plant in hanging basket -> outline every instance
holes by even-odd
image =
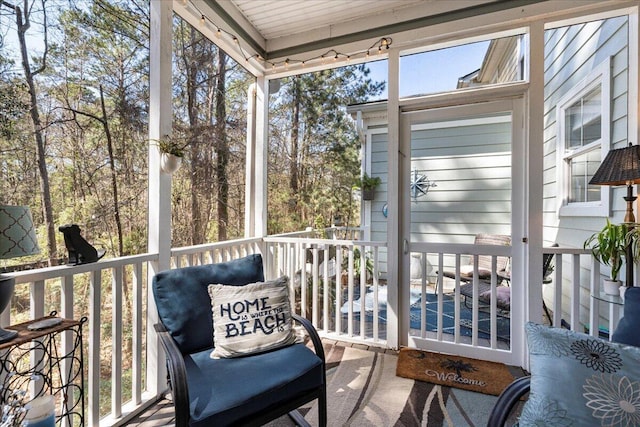
[[[178,142],[178,140],[167,135],[157,141],[158,148],[161,154],[161,167],[163,171],[170,174],[176,171],[180,168],[184,154],[184,145]]]
[[[176,143],[171,141],[161,140],[158,144],[161,152],[164,153],[173,155],[177,157],[184,157],[184,149]]]
[[[375,189],[381,182],[380,177],[369,177],[365,172],[362,177],[356,182],[356,187],[361,189],[362,197],[363,200],[373,200],[375,193]]]

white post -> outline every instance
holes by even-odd
[[[255,118],[255,152],[254,175],[255,182],[254,191],[254,205],[253,207],[255,214],[254,236],[267,236],[267,187],[268,133],[268,115],[269,81],[263,76],[258,76],[256,85]]]
[[[640,103],[638,86],[640,83],[640,61],[638,49],[638,42],[640,35],[639,7],[635,7],[629,15],[628,53],[629,53],[628,65],[629,81],[627,86],[628,90],[628,142],[635,144],[640,144],[640,128],[639,124],[640,110]],[[640,286],[640,273],[638,273],[638,263],[634,267],[636,272],[632,286]],[[640,201],[636,201],[635,210],[637,219],[639,210],[638,205]],[[638,194],[638,186],[636,185],[634,190],[636,195]]]
[[[401,187],[402,177],[404,165],[400,165],[399,152],[400,143],[399,132],[399,51],[393,47],[388,50],[388,102],[387,106],[388,126],[388,187],[387,191],[388,215],[388,228],[387,232],[388,250],[388,307],[389,313],[387,327],[387,345],[392,348],[398,348],[400,344],[406,344],[408,328],[408,304],[403,304],[404,298],[403,285],[404,279],[401,273],[403,270],[408,271],[408,260],[406,269],[401,268],[405,258],[402,251],[404,236],[400,213],[406,209],[400,209],[400,203],[403,203],[403,196],[406,192]]]
[[[524,257],[531,268],[525,268],[527,279],[523,283],[528,283],[526,294],[525,321],[529,320],[540,323],[542,319],[542,306],[543,302],[542,287],[542,229],[543,225],[542,218],[543,179],[544,103],[544,30],[543,21],[533,22],[530,28],[529,72],[530,88],[528,94],[528,106],[525,115],[528,119],[528,133],[525,139],[528,152],[527,176],[528,209],[525,213],[525,236],[529,240],[523,251]],[[521,354],[521,366],[528,367],[528,355],[526,339],[519,343],[519,347],[512,350]]]
[[[245,219],[244,234],[246,238],[254,236],[256,211],[255,208],[255,198],[256,192],[255,188],[256,182],[255,172],[256,152],[256,84],[254,83],[249,86],[247,97],[248,102],[247,109],[247,129],[245,178]]]
[[[172,130],[172,107],[171,103],[172,71],[172,2],[160,0],[152,0],[150,4],[151,20],[150,43],[150,95],[149,118],[149,172],[148,247],[149,253],[159,253],[159,261],[150,263],[148,271],[148,284],[150,288],[152,277],[158,272],[170,268],[171,235],[165,231],[171,230],[171,176],[161,172],[159,151],[154,144],[164,135],[170,135]],[[151,289],[149,288],[147,304],[147,390],[155,395],[167,389],[164,355],[153,326],[158,320],[155,303]]]

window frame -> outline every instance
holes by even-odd
[[[569,90],[558,102],[556,106],[557,140],[556,150],[557,156],[556,162],[558,186],[560,192],[558,196],[558,216],[586,216],[609,217],[611,211],[610,200],[611,190],[610,186],[600,186],[600,201],[568,203],[570,191],[571,179],[570,160],[600,147],[601,161],[605,158],[611,147],[611,92],[612,88],[611,73],[611,59],[609,56],[599,64],[583,79]],[[565,112],[575,103],[599,86],[601,90],[601,138],[571,151],[567,150]]]

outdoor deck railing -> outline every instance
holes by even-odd
[[[147,383],[160,380],[155,372],[146,372],[149,365],[162,366],[165,361],[148,362],[151,339],[147,334],[147,302],[150,289],[148,279],[149,264],[158,260],[158,254],[142,254],[75,266],[62,266],[12,273],[16,280],[16,295],[11,313],[7,309],[0,319],[5,325],[43,316],[54,310],[65,318],[89,317],[88,330],[84,330],[86,418],[87,425],[121,425],[138,410],[155,401],[157,396],[148,390]],[[252,238],[171,249],[172,268],[225,261],[253,253],[263,253],[266,277],[273,278],[286,273],[291,279],[293,303],[296,311],[311,320],[325,337],[386,346],[386,282],[379,278],[386,264],[386,243],[318,237],[328,235],[310,230],[304,232],[261,238]],[[544,251],[556,254],[554,283],[565,283],[562,287],[552,287],[554,296],[547,305],[552,312],[553,325],[559,325],[565,320],[574,330],[590,329],[592,335],[599,332],[600,304],[589,296],[598,291],[599,264],[594,262],[585,250],[546,247]],[[422,267],[420,278],[411,282],[423,284],[423,290],[434,281],[433,273]],[[446,252],[434,245],[419,253],[426,268],[426,253],[442,258]],[[593,272],[584,281],[586,268]]]

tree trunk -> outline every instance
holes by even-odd
[[[189,29],[190,39],[190,48],[185,49],[184,45],[182,55],[185,67],[187,71],[186,87],[187,99],[187,109],[190,128],[188,132],[189,138],[189,144],[191,156],[190,171],[191,190],[190,195],[191,217],[190,226],[191,238],[191,245],[203,244],[205,235],[201,215],[200,193],[197,190],[201,181],[199,171],[201,167],[202,155],[198,137],[199,131],[199,121],[197,97],[198,81],[197,82],[198,68],[198,61],[194,58],[198,57],[195,52],[196,41],[198,36],[193,28]]]
[[[292,213],[296,212],[296,200],[299,188],[299,167],[298,162],[300,123],[300,104],[301,100],[300,91],[300,80],[298,76],[292,77],[293,81],[292,119],[291,142],[290,163],[289,167],[290,175],[290,193],[289,212]]]
[[[112,139],[108,123],[102,85],[100,85],[100,96],[102,112],[102,118],[101,122],[106,135],[108,151],[110,166],[114,208],[114,215],[117,229],[118,245],[118,256],[124,256],[122,226],[120,216],[119,202],[117,180],[117,174],[116,174]]]
[[[222,241],[227,240],[228,212],[228,204],[229,188],[227,176],[227,169],[229,161],[229,149],[226,132],[226,109],[225,105],[226,89],[225,85],[226,75],[226,54],[220,49],[218,49],[218,77],[216,87],[215,103],[216,107],[216,116],[215,139],[217,143],[216,177],[217,191],[218,241]]]
[[[47,242],[49,261],[49,265],[57,265],[57,251],[55,229],[48,173],[45,152],[45,146],[42,131],[42,126],[37,101],[37,91],[34,81],[34,76],[45,69],[47,49],[48,49],[46,37],[46,12],[43,8],[44,17],[45,38],[42,65],[36,72],[31,70],[25,35],[30,26],[28,15],[29,11],[25,10],[24,21],[20,7],[15,6],[16,21],[23,68],[29,92],[30,104],[30,115],[34,129],[34,133],[36,144],[37,162],[40,179],[40,185],[43,213],[47,234]]]

